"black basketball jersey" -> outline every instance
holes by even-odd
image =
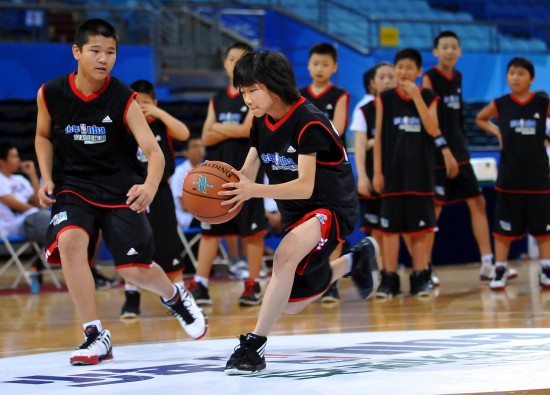
[[[156,118],[148,121],[149,125],[163,153],[165,160],[165,166],[162,181],[166,183],[173,174],[175,170],[175,162],[173,145],[172,140],[167,131],[166,126],[160,119]],[[138,151],[137,155],[144,168],[144,172],[146,172],[148,163],[147,158],[139,147]]]
[[[532,93],[531,97],[524,102],[520,102],[513,94],[508,94],[497,99],[493,102],[497,111],[497,124],[502,136],[502,144],[496,184],[496,188],[505,191],[517,191],[523,193],[536,193],[542,191],[550,191],[549,164],[545,147],[546,131],[546,115],[550,99]]]
[[[337,101],[345,94],[348,98],[348,104],[349,102],[349,93],[331,83],[326,90],[317,95],[314,94],[311,89],[311,85],[300,89],[301,96],[303,96],[316,106],[319,110],[323,112],[329,120],[334,120],[334,113]],[[348,123],[348,114],[346,114],[346,128]],[[345,131],[339,131],[343,133]]]
[[[277,200],[278,207],[281,212],[284,225],[286,227],[298,221],[307,213],[319,208],[328,208],[336,213],[339,222],[341,237],[353,232],[357,218],[357,196],[353,172],[341,139],[327,118],[311,103],[302,96],[282,120],[274,123],[268,115],[254,119],[251,134],[251,146],[256,148],[263,168],[272,184],[278,184],[295,180],[298,176],[298,155],[317,152],[317,162],[314,191],[309,199]]]
[[[232,94],[229,87],[224,90],[219,92],[212,98],[212,102],[217,122],[225,124],[243,124],[249,110],[244,101],[240,93]],[[244,163],[249,149],[249,138],[231,138],[223,141],[213,146],[206,147],[206,159],[226,162],[235,168],[240,169]]]
[[[110,206],[117,205],[125,205],[127,192],[134,184],[143,183],[143,171],[136,154],[138,147],[137,142],[129,131],[125,121],[126,113],[136,94],[125,84],[113,77],[108,77],[100,91],[85,97],[77,88],[74,81],[76,71],[71,74],[56,78],[43,85],[43,99],[52,120],[52,135],[54,155],[53,170],[53,181],[56,187],[54,193],[71,191],[94,203]]]
[[[366,129],[367,139],[373,139],[375,134],[376,113],[375,100],[373,100],[364,105],[360,109],[364,116],[366,123],[367,131]],[[366,172],[368,177],[372,180],[374,172],[373,169],[373,149],[371,149],[366,152],[365,162]]]
[[[470,157],[463,131],[462,89],[462,75],[460,71],[454,69],[452,78],[448,77],[435,67],[426,72],[426,76],[431,80],[433,91],[439,96],[440,100],[438,107],[438,118],[440,131],[446,138],[449,148],[459,165],[469,163]],[[436,152],[436,165],[439,167],[444,166],[444,161],[440,152]]]
[[[423,125],[417,109],[412,99],[406,98],[397,88],[382,92],[380,95],[383,113],[381,141],[382,145],[382,166],[385,182],[382,196],[410,194],[419,195],[434,195],[434,162],[435,146],[432,137],[428,134]],[[421,89],[421,95],[428,108],[437,98],[434,92],[428,89]]]

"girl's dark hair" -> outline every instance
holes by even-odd
[[[94,18],[96,19],[90,19],[86,21],[79,25],[75,33],[75,41],[74,43],[81,51],[84,45],[88,43],[90,36],[96,36],[100,35],[109,38],[113,38],[116,43],[116,47],[118,48],[119,39],[115,28],[109,23],[101,19]]]
[[[141,93],[149,95],[154,101],[156,98],[156,94],[154,86],[152,83],[146,80],[138,80],[136,81],[130,85],[131,89],[138,93]]]
[[[511,59],[507,67],[507,72],[512,67],[520,67],[526,69],[529,73],[532,79],[533,78],[535,77],[535,69],[533,64],[531,61],[524,57],[514,57],[516,58]]]
[[[235,64],[233,74],[233,84],[238,89],[251,86],[255,84],[263,84],[272,92],[279,96],[286,103],[293,104],[297,102],[301,96],[296,86],[296,81],[292,65],[286,56],[280,53],[272,51],[256,51],[245,53]]]

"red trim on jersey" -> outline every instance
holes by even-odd
[[[69,225],[62,228],[56,235],[54,242],[48,246],[45,250],[45,255],[46,261],[52,264],[56,265],[60,265],[62,264],[58,248],[58,240],[60,235],[65,231],[71,229],[80,229],[84,231],[89,235],[89,233],[83,228],[79,226],[73,225]]]
[[[123,121],[129,132],[130,130],[130,129],[127,123],[127,115],[129,108],[131,104],[135,99],[137,95],[137,94],[135,91],[130,97],[127,103],[125,108],[123,117]]]
[[[434,200],[436,205],[441,206],[448,206],[454,204],[465,202],[478,198],[481,194],[481,192],[477,195],[472,197],[466,198],[457,199],[449,201],[444,201],[438,200],[436,197]]]
[[[317,99],[321,97],[327,93],[334,85],[333,83],[329,83],[329,84],[326,89],[319,93],[318,95],[314,94],[313,90],[312,89],[312,85],[309,85],[308,88],[308,92],[311,96],[312,98]]]
[[[226,92],[229,98],[234,99],[241,95],[240,91],[238,90],[234,95],[231,91],[231,87],[229,85],[226,89]]]
[[[402,192],[382,193],[381,196],[382,198],[386,197],[399,196],[407,195],[422,196],[435,196],[435,192],[424,192],[408,191],[404,191]]]
[[[547,235],[541,235],[535,236],[533,235],[531,236],[537,240],[544,240],[550,238],[550,234],[545,234]]]
[[[412,100],[412,98],[406,97],[403,92],[398,88],[400,87],[397,87],[395,88],[398,95],[401,99],[407,102],[413,101]],[[434,99],[429,103],[427,103],[427,107],[430,108],[434,101],[439,102],[439,96],[436,95]],[[424,89],[424,88],[420,86],[419,88],[419,92],[422,93],[422,92]]]
[[[451,75],[450,76],[437,66],[434,66],[433,68],[436,72],[449,81],[451,81],[453,80],[455,76],[454,69],[451,71]],[[429,76],[428,77],[429,79]],[[430,80],[431,82],[431,79]],[[432,85],[433,87],[433,84]]]
[[[323,129],[327,131],[337,145],[340,149],[342,156],[342,157],[339,161],[335,162],[331,162],[315,161],[319,164],[326,165],[337,165],[341,163],[345,160],[345,154],[343,146],[339,143],[334,134],[330,132],[324,124],[319,121],[313,121],[306,124],[299,133],[298,138],[298,142],[300,145],[300,141],[303,134],[308,127],[312,125],[320,125]]]
[[[89,102],[98,97],[107,89],[111,81],[111,77],[107,76],[102,87],[98,90],[87,96],[82,93],[77,87],[75,82],[75,78],[78,71],[75,71],[69,75],[69,81],[71,89],[75,95],[85,102]]]
[[[416,236],[429,233],[433,233],[438,229],[435,227],[431,228],[428,228],[423,230],[412,232],[389,232],[378,229],[383,235],[394,235],[399,234],[412,236]]]
[[[108,208],[130,208],[130,206],[126,204],[122,205],[107,205],[94,202],[85,198],[81,195],[71,190],[62,190],[56,194],[56,198],[63,193],[69,193],[73,194],[79,198],[83,200],[89,204],[99,207]]]
[[[304,103],[306,99],[302,96],[298,99],[298,100],[290,109],[285,115],[285,116],[278,121],[274,124],[270,122],[267,116],[265,118],[265,124],[270,131],[273,132],[290,117],[297,107]]]
[[[536,194],[540,195],[545,194],[550,194],[550,190],[510,190],[495,186],[495,190],[501,192],[501,193],[518,194]]]
[[[529,104],[532,101],[535,96],[535,92],[531,92],[529,97],[524,101],[521,101],[513,92],[509,95],[512,100],[519,105],[523,105],[522,106]]]
[[[128,263],[120,265],[115,265],[115,270],[117,270],[118,272],[119,269],[131,267],[140,267],[149,268],[152,266],[152,262],[151,264],[141,263]]]
[[[508,236],[499,234],[495,232],[493,232],[493,236],[500,239],[505,240],[511,241],[518,240],[522,239],[526,237],[526,234],[519,236]]]

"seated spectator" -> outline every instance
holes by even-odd
[[[177,166],[173,175],[170,180],[170,185],[174,199],[176,210],[176,215],[179,225],[184,228],[195,227],[199,227],[200,223],[188,212],[186,211],[182,193],[184,180],[189,170],[203,161],[205,153],[205,149],[200,136],[196,135],[191,135],[191,137],[187,140],[183,153],[186,159],[183,163]]]

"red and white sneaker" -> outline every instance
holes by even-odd
[[[100,362],[114,359],[113,358],[110,332],[104,328],[100,333],[95,325],[89,325],[84,332],[85,342],[76,350],[71,354],[70,363],[73,365],[94,365]]]

